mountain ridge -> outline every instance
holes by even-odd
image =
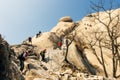
[[[94,14],[90,14],[85,17],[80,21],[74,22],[73,21],[71,17],[67,16],[64,17],[59,19],[57,25],[52,29],[48,32],[42,33],[37,37],[36,36],[32,37],[32,44],[27,40],[23,41],[21,44],[17,45],[11,45],[11,46],[5,41],[1,38],[0,43],[4,46],[8,45],[7,49],[2,49],[7,52],[7,59],[10,54],[11,56],[9,61],[6,61],[13,67],[17,68],[16,72],[18,72],[21,74],[16,77],[15,76],[16,74],[10,75],[10,73],[8,73],[10,78],[13,80],[62,80],[68,80],[66,79],[73,80],[83,80],[88,79],[92,80],[97,78],[103,80],[103,77],[106,78],[104,73],[103,64],[100,63],[102,60],[100,48],[101,47],[97,45],[99,41],[96,41],[96,36],[99,36],[98,40],[102,38],[108,39],[106,31],[107,31],[105,27],[94,17],[96,17],[98,13],[92,13]],[[111,50],[107,49],[103,47],[102,49],[103,51],[104,60],[108,75],[111,80],[113,80],[113,75],[112,64],[113,66],[112,59],[112,55]],[[25,62],[25,66],[24,70],[22,74],[19,69],[19,61],[17,58],[18,55],[24,51],[28,51],[26,50],[31,50],[32,52],[28,55],[28,59]],[[100,12],[100,20],[101,20],[107,24],[109,20],[109,18],[106,12]],[[47,51],[45,55],[46,62],[41,61],[41,58],[40,53],[43,49],[47,49]],[[68,48],[67,60],[70,62],[68,64],[65,60],[65,56],[67,51],[66,40],[68,40],[68,45],[70,42],[70,44]],[[120,9],[116,9],[112,14],[111,16],[114,17],[119,14]],[[59,49],[58,44],[59,40],[60,42],[62,39],[63,44],[61,48],[62,49]],[[102,30],[103,34],[102,37],[98,34],[94,37],[96,30],[99,34]],[[119,74],[120,68],[118,65],[118,70],[116,74],[120,75]],[[95,43],[96,42],[95,46],[90,46]],[[6,67],[8,68],[12,69],[10,67]],[[6,65],[8,64],[3,64]],[[90,76],[85,76],[88,75]],[[22,76],[21,78],[19,77]],[[11,79],[6,79],[9,80]]]

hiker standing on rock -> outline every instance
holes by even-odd
[[[42,32],[40,30],[39,32],[39,36],[40,36]]]
[[[42,32],[40,30],[39,33],[36,34],[36,38],[40,37],[40,36]]]
[[[28,42],[29,40],[30,45],[32,45],[32,37],[28,37]]]

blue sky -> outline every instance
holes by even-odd
[[[88,14],[89,14],[90,10],[90,0],[0,0],[0,32],[5,39],[6,40],[7,40],[9,44],[18,44],[20,43],[28,37],[31,36],[36,36],[34,35],[40,31],[45,32],[46,32],[50,31],[58,22],[59,18],[66,16],[71,16],[74,21],[77,21],[81,19]]]

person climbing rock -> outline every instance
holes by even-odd
[[[29,40],[30,45],[32,45],[32,37],[28,37],[28,42]]]
[[[18,58],[20,62],[20,70],[23,71],[24,67],[24,62],[27,58],[27,56],[29,52],[30,51],[25,51],[27,52],[22,52],[18,57]]]
[[[61,49],[62,43],[62,41],[59,41],[58,44],[58,48]]]
[[[36,38],[40,37],[42,32],[40,30],[39,33],[36,34]]]
[[[57,44],[58,47],[61,51],[61,48],[63,44],[63,36],[61,35]]]
[[[46,49],[45,49],[41,51],[40,54],[42,58],[42,60],[40,60],[45,62],[45,57]]]
[[[39,34],[37,32],[36,37],[37,39],[39,35]]]

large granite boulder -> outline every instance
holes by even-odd
[[[72,18],[70,16],[66,16],[61,18],[60,17],[59,22],[73,22]]]

